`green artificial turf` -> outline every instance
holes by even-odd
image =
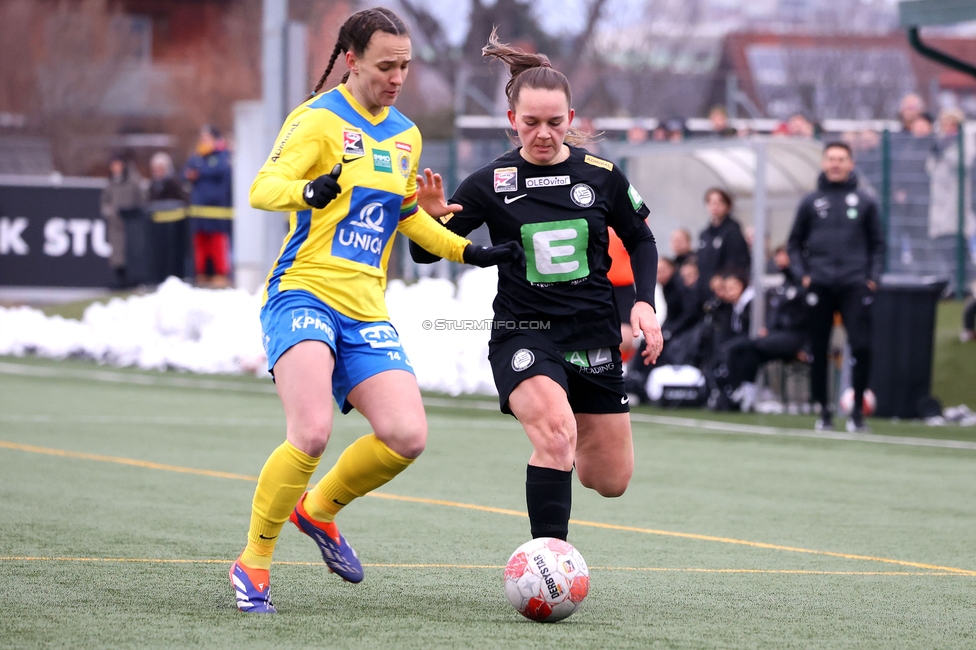
[[[237,613],[226,571],[245,541],[254,477],[283,436],[281,405],[265,380],[100,369],[90,363],[0,359],[0,574],[0,637],[5,647],[142,647],[531,648],[967,648],[976,644],[976,546],[976,450],[797,437],[706,429],[689,423],[661,424],[660,417],[700,417],[702,413],[638,410],[634,430],[636,469],[627,494],[606,500],[576,484],[571,539],[591,565],[592,591],[578,613],[560,624],[540,625],[520,618],[505,601],[500,567],[529,534],[526,518],[468,506],[523,511],[527,440],[515,420],[464,401],[429,400],[429,447],[416,464],[379,492],[408,500],[366,496],[343,511],[337,522],[366,565],[366,581],[348,586],[324,569],[314,544],[288,524],[279,543],[271,581],[279,615],[262,617]],[[369,430],[368,423],[354,414],[338,417],[318,478],[348,443]],[[776,427],[809,429],[809,416],[779,416]],[[899,436],[898,423],[875,422],[875,433]],[[757,416],[741,416],[738,425],[762,425]]]

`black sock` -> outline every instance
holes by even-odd
[[[526,475],[526,499],[532,537],[554,537],[565,541],[568,536],[568,525],[570,516],[572,497],[572,471],[565,471],[528,465]]]

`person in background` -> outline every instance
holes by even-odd
[[[921,113],[912,123],[910,129],[911,135],[917,138],[933,136],[933,119],[931,115],[927,113]]]
[[[899,103],[898,118],[904,132],[910,132],[914,122],[925,110],[925,103],[919,95],[911,93],[902,97]]]
[[[976,282],[974,282],[972,288],[973,296],[969,301],[966,306],[963,313],[963,328],[959,335],[960,342],[964,343],[976,340]]]
[[[863,413],[863,396],[870,376],[872,317],[872,306],[884,266],[885,242],[876,203],[870,195],[859,189],[851,148],[845,143],[834,141],[825,146],[821,162],[823,171],[818,178],[818,189],[804,197],[800,203],[788,242],[788,252],[794,275],[808,292],[807,301],[811,308],[808,321],[813,358],[811,368],[811,396],[821,407],[821,414],[815,426],[818,430],[833,430],[831,406],[827,397],[827,356],[835,312],[839,311],[847,334],[853,360],[852,381],[855,402],[846,426],[849,432],[867,431]]]
[[[732,397],[728,379],[730,372],[731,358],[735,355],[738,348],[748,344],[751,324],[751,303],[755,296],[754,288],[749,285],[749,275],[744,269],[730,269],[718,274],[720,287],[717,297],[727,306],[716,311],[711,356],[705,363],[703,372],[709,389],[709,395],[707,405],[710,410],[727,410],[731,408]]]
[[[676,116],[668,119],[664,124],[664,129],[666,136],[666,141],[671,142],[681,142],[685,139],[686,131],[685,120],[681,117]]]
[[[805,114],[800,111],[789,116],[786,121],[780,123],[772,133],[775,136],[782,136],[802,138],[814,138],[818,129],[811,120],[807,118]]]
[[[711,123],[712,131],[712,135],[722,138],[735,137],[738,135],[738,131],[730,125],[727,110],[722,105],[716,105],[711,108],[707,117]]]
[[[693,256],[692,239],[690,231],[684,228],[673,230],[670,236],[670,242],[675,268],[680,270],[681,266]]]
[[[184,176],[192,186],[189,206],[187,213],[192,241],[196,279],[198,285],[219,288],[229,286],[230,259],[233,211],[232,204],[232,174],[230,154],[218,129],[206,124],[200,132],[195,154],[188,161],[184,169]]]
[[[948,108],[940,112],[938,120],[938,136],[926,163],[926,170],[929,176],[930,198],[928,208],[928,238],[932,241],[934,257],[933,261],[940,275],[950,280],[952,287],[956,283],[956,251],[958,231],[959,157],[958,133],[965,116],[959,108]],[[964,235],[968,238],[976,234],[976,217],[973,210],[971,197],[967,196],[963,204],[967,207],[964,219]],[[967,194],[971,194],[970,173],[967,168],[964,186]]]
[[[125,220],[139,216],[146,203],[146,194],[141,177],[130,152],[114,154],[109,164],[109,183],[103,190],[101,196],[101,213],[106,222],[108,243],[113,248],[108,260],[114,276],[113,281],[115,288],[126,288],[133,285],[126,273],[127,263],[127,244]]]
[[[759,368],[766,362],[777,359],[788,360],[798,359],[808,360],[804,350],[808,336],[807,322],[809,307],[806,301],[806,291],[803,287],[800,278],[795,277],[789,265],[789,258],[784,247],[779,247],[774,257],[783,277],[783,283],[769,291],[765,326],[758,328],[756,336],[728,349],[727,363],[728,371],[721,383],[722,392],[744,412],[750,411],[755,403],[758,390],[754,381]]]
[[[153,237],[158,257],[157,262],[157,277],[161,279],[172,276],[179,278],[184,277],[187,238],[186,225],[186,208],[189,197],[175,175],[174,166],[171,158],[166,152],[160,151],[154,154],[150,161],[151,179],[149,189],[149,201],[148,210],[152,216],[153,226]]]
[[[751,265],[751,256],[740,225],[732,216],[733,200],[729,193],[719,187],[712,187],[707,190],[704,196],[704,201],[710,217],[710,224],[700,233],[697,258],[700,275],[699,286],[700,295],[706,300],[716,294],[709,285],[713,277],[725,269],[749,269]]]

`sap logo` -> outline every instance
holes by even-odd
[[[377,202],[373,202],[368,204],[360,210],[359,216],[359,220],[350,221],[350,225],[362,227],[380,233],[384,233],[383,224],[385,215],[382,203]]]
[[[365,342],[369,344],[371,348],[388,348],[401,347],[396,330],[392,326],[383,324],[362,328],[359,332]]]
[[[335,333],[330,323],[322,319],[319,313],[313,309],[304,308],[293,310],[291,316],[291,331],[294,332],[298,330],[310,328],[324,331],[331,341],[335,341]]]

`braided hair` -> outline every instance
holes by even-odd
[[[336,61],[341,53],[351,51],[358,56],[362,56],[374,32],[379,31],[395,35],[407,35],[408,31],[402,20],[394,13],[388,9],[380,7],[360,11],[349,17],[340,28],[337,40],[327,66],[313,91],[313,95],[321,90],[333,68]],[[348,70],[342,78],[344,84],[349,78]]]

